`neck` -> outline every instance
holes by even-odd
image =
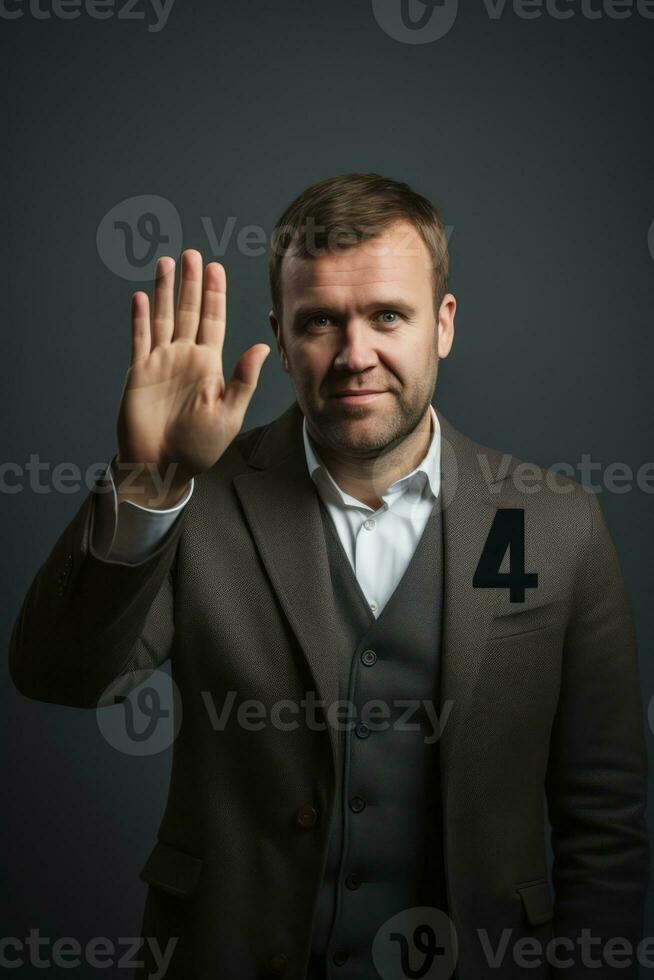
[[[372,458],[363,458],[336,453],[329,447],[317,443],[317,451],[334,480],[343,491],[366,504],[376,511],[383,505],[382,496],[392,484],[414,470],[427,453],[432,435],[431,411],[429,407],[417,427],[400,443],[388,452]]]

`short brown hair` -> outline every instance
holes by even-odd
[[[308,187],[289,205],[277,222],[271,236],[269,250],[269,275],[273,311],[279,320],[282,308],[281,271],[284,256],[288,254],[308,257],[354,246],[377,236],[389,225],[397,220],[406,219],[418,230],[431,256],[434,279],[434,302],[437,310],[446,292],[449,274],[449,251],[443,223],[437,210],[429,200],[411,189],[407,184],[373,173],[349,173],[323,179]]]

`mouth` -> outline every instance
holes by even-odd
[[[371,390],[351,391],[352,390],[330,396],[340,404],[348,404],[355,405],[366,404],[375,400],[387,392],[383,390]]]

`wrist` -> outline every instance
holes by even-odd
[[[180,472],[179,464],[171,463],[163,468],[151,463],[127,463],[116,456],[111,464],[119,503],[126,501],[148,509],[165,510],[175,506],[189,491],[191,484],[191,476]]]

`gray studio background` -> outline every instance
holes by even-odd
[[[596,462],[592,477],[622,562],[639,634],[644,713],[654,690],[651,656],[654,471],[642,469],[654,459],[651,384],[654,263],[652,139],[654,8],[561,0],[557,9],[473,2],[436,8],[443,34],[429,39],[400,26],[399,0],[174,2],[165,20],[142,0],[126,15],[119,0],[99,18],[83,8],[8,3],[0,16],[6,145],[2,166],[3,215],[4,460],[14,464],[3,485],[3,649],[29,581],[89,491],[59,492],[51,487],[53,467],[67,461],[82,469],[110,459],[115,450],[115,417],[129,354],[129,301],[153,268],[129,265],[125,234],[112,230],[115,219],[136,225],[138,213],[156,213],[173,246],[196,248],[226,265],[228,280],[227,374],[244,348],[271,339],[266,260],[246,226],[256,226],[266,238],[282,209],[308,183],[336,172],[373,170],[406,181],[436,202],[450,231],[451,287],[459,302],[453,351],[440,370],[435,402],[453,424],[474,439],[540,464]],[[90,938],[138,936],[145,891],[137,873],[153,845],[167,794],[170,750],[139,758],[117,750],[99,727],[97,713],[28,701],[12,689],[4,656],[3,697],[7,753],[3,787],[8,902],[1,935]],[[274,418],[291,403],[291,387],[272,350],[246,420],[246,428]],[[602,486],[608,466],[619,461],[632,470],[618,494]],[[39,493],[19,471],[34,455],[47,466]],[[67,973],[85,978],[96,974],[88,964]],[[13,972],[20,976],[43,975],[29,964]],[[646,934],[654,935],[654,910],[650,902]],[[127,971],[109,967],[104,977],[125,976]],[[148,251],[136,235],[134,250]]]

